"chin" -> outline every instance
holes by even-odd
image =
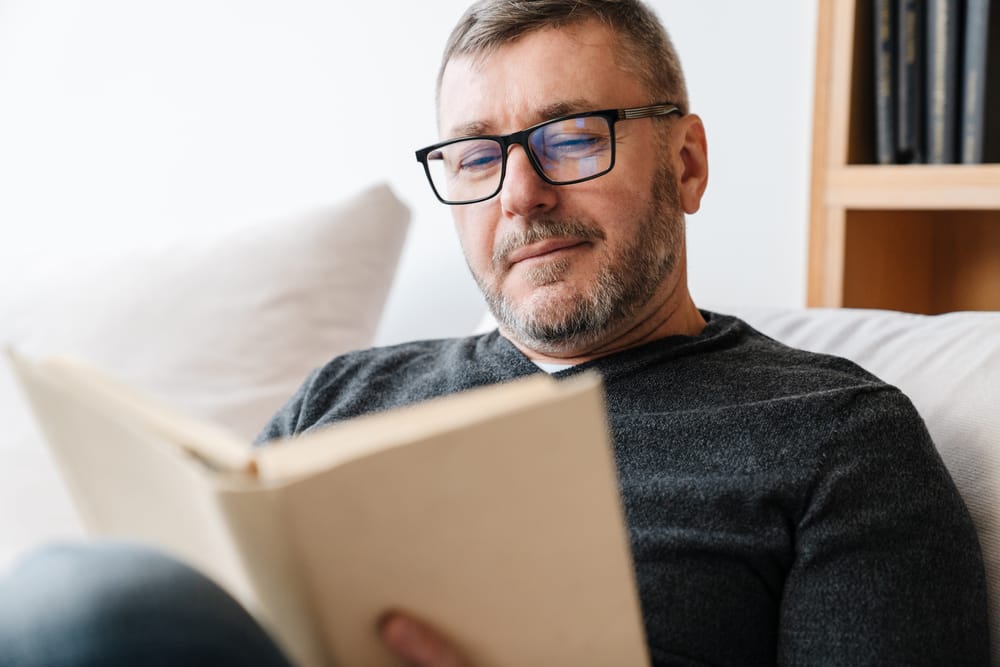
[[[513,305],[508,301],[500,303],[491,303],[490,307],[497,321],[509,336],[536,351],[557,356],[572,356],[591,347],[606,335],[611,318],[608,313],[595,309],[593,300],[585,298],[575,291],[561,287],[549,288],[537,288],[526,300]]]
[[[590,300],[575,289],[560,281],[554,283],[533,288],[527,296],[520,301],[514,302],[513,311],[519,320],[533,322],[546,327],[558,327],[565,323],[578,319],[580,311],[586,310],[586,305]]]

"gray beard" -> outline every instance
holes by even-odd
[[[665,165],[657,175],[653,188],[653,199],[640,224],[635,238],[595,274],[589,290],[576,295],[572,301],[529,303],[518,307],[510,302],[495,283],[488,283],[480,276],[474,276],[493,315],[501,326],[512,338],[533,350],[548,354],[560,354],[588,348],[601,341],[616,328],[629,321],[646,305],[676,267],[683,236],[683,216],[673,176]],[[581,219],[556,219],[546,217],[532,220],[525,231],[502,239],[493,255],[494,276],[504,266],[506,256],[514,249],[552,237],[564,237],[599,241],[605,237],[601,229]],[[569,266],[571,260],[557,260],[532,267],[526,275],[528,281],[539,287],[557,282]]]

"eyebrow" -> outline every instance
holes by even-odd
[[[537,108],[533,115],[537,120],[533,122],[529,126],[562,116],[585,111],[595,110],[594,103],[584,98],[577,98],[553,103]],[[447,138],[453,138],[496,134],[495,126],[487,121],[473,121],[452,127]]]

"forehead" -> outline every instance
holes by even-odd
[[[439,98],[439,130],[442,138],[485,133],[508,133],[563,113],[648,104],[644,88],[636,76],[620,66],[623,55],[613,31],[596,22],[586,22],[576,25],[532,32],[485,56],[461,55],[449,61],[442,76]]]

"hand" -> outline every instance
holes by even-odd
[[[378,627],[379,636],[389,649],[407,664],[413,667],[468,667],[468,663],[450,643],[447,639],[435,630],[407,613],[392,610],[382,617]]]

